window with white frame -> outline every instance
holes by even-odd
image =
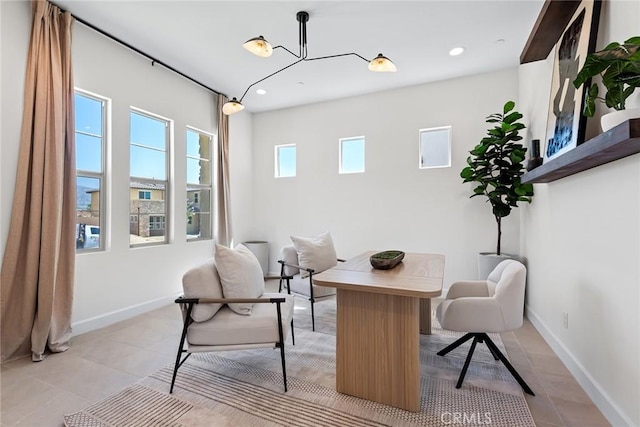
[[[339,155],[339,173],[364,173],[364,136],[357,136],[350,138],[340,138]]]
[[[212,238],[212,177],[213,169],[212,165],[213,139],[212,135],[190,128],[186,130],[187,198],[186,204],[187,226],[187,240],[208,239]]]
[[[168,242],[167,225],[169,184],[168,173],[170,130],[170,121],[138,110],[131,109],[130,114],[130,221],[130,245],[135,246]]]
[[[104,240],[99,237],[105,234],[106,223],[105,219],[106,183],[105,169],[106,155],[106,121],[107,99],[80,90],[76,90],[74,98],[75,108],[76,174],[76,225],[74,231],[77,251],[96,250],[104,249]]]
[[[281,145],[275,146],[275,178],[290,177],[296,177],[296,144],[287,144],[285,145]]]
[[[419,130],[419,169],[451,167],[451,126],[438,127]]]

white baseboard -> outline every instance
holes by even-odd
[[[111,325],[113,324],[165,306],[173,302],[181,293],[171,296],[169,296],[135,305],[81,321],[72,323],[72,336],[76,336]]]
[[[616,404],[571,352],[545,324],[537,314],[527,306],[526,311],[527,317],[558,356],[588,395],[610,423],[614,426],[634,426],[633,422]]]

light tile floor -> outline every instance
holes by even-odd
[[[62,426],[62,415],[77,411],[139,380],[173,361],[181,328],[180,312],[174,304],[101,329],[72,338],[72,348],[64,353],[51,355],[41,362],[36,363],[23,359],[2,365],[0,372],[0,426],[31,426],[35,427]],[[510,360],[534,391],[536,396],[525,395],[537,426],[609,426],[607,421],[530,322],[526,321],[522,329],[502,335]]]

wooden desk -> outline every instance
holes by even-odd
[[[392,270],[377,270],[370,267],[369,258],[374,252],[366,252],[333,268],[314,276],[314,284],[337,288],[336,388],[339,392],[379,402],[411,411],[420,411],[420,375],[419,352],[420,314],[422,310],[424,332],[430,333],[430,298],[441,295],[444,270],[444,255],[407,253],[402,263]]]

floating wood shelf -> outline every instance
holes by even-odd
[[[570,1],[546,0],[520,57],[520,64],[546,59],[553,48],[559,39],[581,1]]]
[[[605,132],[529,172],[525,173],[522,177],[522,183],[546,183],[578,173],[640,152],[640,118],[629,120]]]

